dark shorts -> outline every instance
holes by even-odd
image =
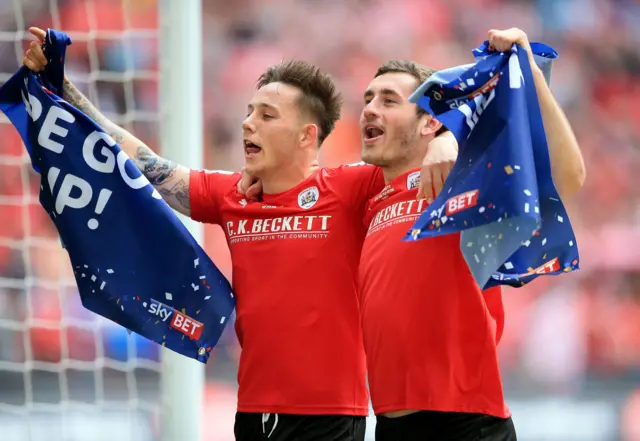
[[[511,418],[505,419],[479,414],[448,412],[422,411],[397,418],[377,417],[376,428],[376,441],[517,441],[514,425]]]
[[[366,418],[362,417],[335,415],[303,415],[248,413],[237,412],[235,421],[234,430],[236,441],[347,441],[365,441]]]

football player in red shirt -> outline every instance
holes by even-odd
[[[241,177],[240,173],[190,170],[158,156],[141,141],[106,118],[65,78],[64,98],[90,117],[115,139],[172,208],[199,221],[216,223],[222,226],[231,250],[234,288],[237,301],[236,331],[242,348],[238,378],[239,392],[235,431],[237,440],[363,440],[368,404],[365,361],[358,303],[357,270],[365,229],[362,222],[366,202],[383,187],[382,175],[378,168],[362,164],[331,169],[319,169],[315,166],[319,147],[332,130],[340,115],[341,99],[331,78],[306,62],[294,61],[272,66],[260,78],[243,124],[246,170],[261,180],[264,193],[261,202],[251,203],[235,189]],[[33,41],[23,63],[37,73],[48,64],[39,42]],[[32,27],[31,32],[42,42],[45,36],[43,30]]]
[[[364,133],[373,127],[381,137],[363,139],[362,159],[383,169],[386,187],[368,203],[365,218],[368,229],[361,256],[360,275],[362,322],[372,403],[377,416],[376,441],[451,440],[477,440],[508,441],[516,440],[515,430],[503,394],[498,362],[497,346],[503,329],[504,315],[500,287],[482,291],[473,278],[460,251],[459,233],[413,242],[401,242],[413,223],[428,206],[429,201],[417,198],[421,164],[441,124],[408,101],[409,96],[435,71],[412,62],[394,61],[381,66],[364,95],[365,103],[360,122]],[[540,70],[530,56],[551,157],[553,179],[561,196],[567,197],[583,185],[584,167],[579,149],[571,128],[549,89]],[[530,51],[526,35],[517,28],[504,31],[489,31],[489,40],[495,50],[506,51],[516,42]],[[455,158],[455,152],[434,159],[446,176]],[[444,181],[438,180],[432,184],[441,188]]]

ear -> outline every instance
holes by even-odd
[[[442,127],[442,123],[441,123],[436,119],[430,115],[427,114],[422,117],[423,119],[421,126],[420,131],[421,136],[435,135],[440,128]]]
[[[300,138],[300,146],[306,148],[311,146],[315,148],[318,144],[318,140],[319,130],[317,124],[304,124],[302,132]]]

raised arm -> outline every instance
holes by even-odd
[[[162,196],[171,208],[190,217],[190,199],[189,192],[190,170],[186,167],[177,164],[156,154],[144,143],[136,137],[107,118],[65,77],[63,91],[63,98],[90,118],[114,139],[119,146],[132,160],[137,167]],[[23,60],[24,65],[34,72],[42,72],[47,64],[41,45],[46,37],[46,32],[38,28],[30,28],[29,31],[40,41],[33,41]]]
[[[189,181],[189,169],[174,162],[159,156],[140,140],[129,132],[107,119],[66,77],[64,83],[64,99],[89,117],[112,137],[124,152],[130,157],[137,167],[164,198],[171,208],[185,215],[190,216]]]
[[[489,31],[489,41],[495,50],[503,52],[510,49],[514,42],[527,50],[529,59],[533,74],[535,85],[548,144],[553,181],[560,196],[564,198],[571,196],[583,186],[586,174],[585,166],[579,146],[570,124],[563,111],[555,99],[545,80],[543,73],[536,65],[527,36],[522,30],[515,28],[501,31],[493,30]]]

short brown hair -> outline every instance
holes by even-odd
[[[375,78],[388,73],[403,73],[408,74],[414,77],[416,81],[416,88],[423,84],[428,78],[437,72],[437,70],[409,60],[392,60],[385,63],[379,67],[374,77]],[[418,106],[417,105],[417,112],[419,116],[427,113],[422,107]],[[444,126],[435,134],[438,135],[448,130]]]
[[[291,60],[269,67],[259,78],[257,82],[257,89],[271,83],[278,82],[295,87],[301,91],[301,97],[299,103],[302,109],[312,115],[319,125],[319,143],[320,145],[333,130],[336,122],[340,119],[343,100],[331,76],[322,72],[317,66],[298,60]]]
[[[414,77],[416,81],[416,88],[422,84],[432,75],[438,71],[434,69],[408,60],[392,60],[385,63],[379,67],[374,77],[375,78],[388,73],[405,73]],[[418,113],[422,115],[426,112],[418,105]]]

